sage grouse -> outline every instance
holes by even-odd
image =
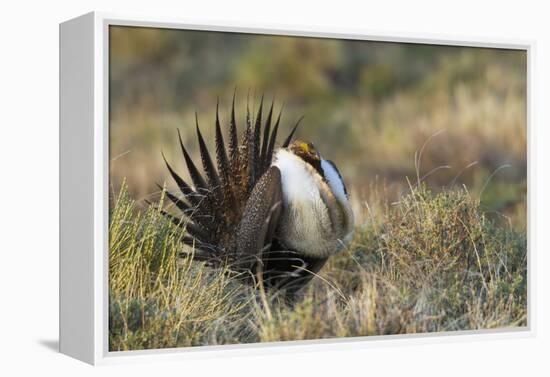
[[[217,106],[215,122],[215,163],[211,157],[196,120],[196,131],[202,164],[203,175],[193,161],[184,145],[178,130],[179,142],[193,186],[184,181],[163,157],[170,174],[181,192],[180,196],[166,191],[166,195],[184,215],[180,218],[161,212],[185,230],[184,243],[191,246],[193,251],[181,254],[217,267],[229,264],[232,271],[238,272],[254,285],[284,291],[288,297],[293,297],[322,267],[329,257],[344,249],[353,236],[354,220],[345,185],[334,163],[322,158],[311,143],[292,139],[301,119],[296,124],[282,145],[277,149],[276,142],[282,110],[272,126],[273,102],[262,125],[263,96],[255,120],[251,120],[251,115],[247,104],[246,125],[239,144],[235,116],[235,96],[233,96],[227,147],[223,135]]]

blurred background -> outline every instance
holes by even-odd
[[[261,35],[110,26],[110,183],[114,194],[125,179],[134,199],[156,199],[159,190],[154,183],[173,185],[162,160],[161,149],[180,174],[186,177],[186,171],[177,140],[176,128],[180,128],[186,146],[198,158],[198,148],[194,127],[195,110],[207,143],[213,147],[216,100],[219,96],[222,126],[227,127],[233,90],[237,88],[237,116],[239,131],[243,130],[247,96],[249,92],[251,107],[256,109],[263,93],[269,104],[275,95],[275,112],[284,104],[280,137],[281,141],[300,116],[305,116],[297,134],[299,138],[313,142],[323,156],[334,161],[343,175],[356,207],[375,201],[395,202],[408,187],[407,177],[414,184],[420,176],[435,191],[455,185],[464,186],[474,195],[480,196],[487,213],[510,223],[523,232],[526,226],[527,115],[526,110],[526,52],[512,50]],[[424,146],[420,163],[415,165],[415,153]]]

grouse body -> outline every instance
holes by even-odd
[[[233,271],[242,273],[245,281],[268,288],[284,290],[289,295],[294,295],[321,269],[329,257],[343,249],[352,239],[354,226],[353,215],[345,185],[334,163],[322,158],[311,143],[292,139],[300,121],[299,119],[281,145],[276,146],[282,110],[274,121],[272,103],[263,122],[263,97],[254,121],[247,105],[245,129],[239,141],[235,113],[235,98],[234,94],[226,144],[217,107],[215,121],[215,158],[211,156],[196,120],[196,130],[202,165],[202,173],[191,158],[178,132],[179,142],[192,184],[182,179],[164,158],[168,170],[178,187],[180,195],[167,191],[166,195],[180,211],[182,217],[174,216],[165,211],[161,212],[185,230],[184,243],[192,247],[193,252],[183,252],[184,256],[206,262],[214,267],[229,265]]]

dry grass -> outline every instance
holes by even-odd
[[[223,343],[232,341],[233,335],[217,324],[235,321],[244,307],[245,301],[238,299],[241,292],[222,271],[215,273],[196,266],[189,260],[179,260],[178,256],[181,246],[179,238],[183,235],[167,223],[153,207],[142,213],[135,210],[135,203],[129,199],[125,192],[121,191],[115,208],[111,215],[109,275],[110,303],[110,348],[118,350],[187,346],[216,343],[220,336]]]
[[[357,336],[525,326],[527,322],[526,237],[507,224],[488,219],[475,199],[464,189],[445,190],[435,194],[423,187],[414,188],[393,206],[381,200],[365,204],[362,225],[357,228],[355,240],[349,248],[330,261],[304,293],[304,299],[291,308],[270,293],[264,301],[257,291],[242,285],[222,271],[214,271],[201,264],[178,260],[180,230],[163,219],[154,207],[139,209],[123,187],[113,204],[110,223],[110,350],[121,350]]]

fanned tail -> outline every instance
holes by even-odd
[[[183,217],[178,217],[162,210],[162,214],[168,219],[176,224],[185,228],[186,235],[183,239],[184,244],[194,247],[193,257],[198,260],[220,261],[232,255],[235,240],[236,228],[240,221],[247,201],[256,184],[271,166],[282,112],[282,107],[272,128],[274,101],[272,102],[264,122],[262,124],[263,95],[253,123],[249,107],[247,102],[246,125],[239,145],[235,109],[236,90],[233,95],[228,132],[228,145],[225,144],[219,113],[219,99],[216,106],[215,125],[215,153],[211,154],[201,132],[197,113],[195,126],[202,167],[202,174],[194,163],[183,143],[179,128],[178,137],[180,146],[192,184],[191,185],[175,172],[162,153],[162,155],[170,175],[178,187],[180,195],[166,190],[166,196],[180,212]],[[300,118],[286,138],[283,147],[288,146],[301,120]],[[210,157],[215,155],[215,161]]]

